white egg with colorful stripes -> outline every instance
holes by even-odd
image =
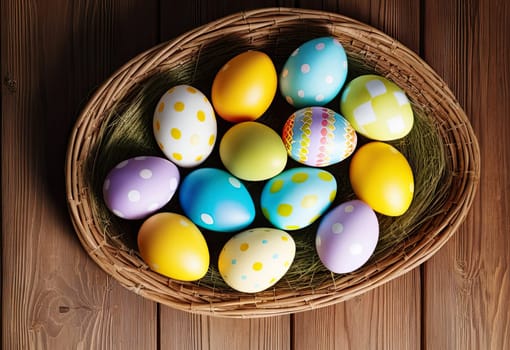
[[[158,145],[167,158],[180,167],[194,167],[205,161],[212,151],[217,137],[217,124],[213,107],[205,95],[197,89],[188,85],[179,85],[171,88],[163,94],[156,106],[153,118],[153,132]]]
[[[355,150],[357,142],[357,136],[355,131],[347,120],[333,110],[323,107],[306,107],[295,112],[288,118],[283,128],[282,137],[285,146],[290,157],[300,163],[310,166],[319,167],[323,167],[338,163],[350,156]]]

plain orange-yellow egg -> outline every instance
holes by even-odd
[[[148,218],[142,225],[139,230],[137,239],[139,251],[142,258],[149,266],[152,270],[170,278],[183,281],[193,281],[202,278],[206,273],[208,269],[210,260],[209,252],[207,244],[200,230],[187,217],[174,213],[158,213]]]
[[[275,95],[277,87],[277,74],[273,63],[269,56],[262,52],[256,51],[246,51],[234,57],[223,66],[215,76],[212,87],[211,99],[214,107],[218,115],[224,119],[231,122],[250,121],[259,118],[269,107]]]
[[[414,190],[414,180],[412,170],[405,157],[397,149],[390,145],[383,142],[370,142],[359,149],[352,158],[349,171],[349,175],[352,188],[357,197],[366,203],[375,211],[388,216],[399,216],[405,213],[410,206],[413,198]]]

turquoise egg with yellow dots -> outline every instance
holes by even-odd
[[[311,224],[319,218],[331,204],[335,198],[337,191],[337,183],[335,177],[329,172],[323,169],[303,167],[298,167],[287,170],[276,176],[267,182],[262,190],[260,200],[262,213],[271,224],[277,228],[284,230],[297,230],[305,227]]]

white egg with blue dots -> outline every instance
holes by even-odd
[[[229,286],[238,291],[248,293],[254,293],[262,291],[276,284],[288,271],[294,259],[296,248],[294,240],[287,232],[272,228],[253,228],[237,234],[230,239],[224,246],[219,254],[218,267],[220,274],[224,280]]]
[[[306,42],[297,48],[290,56],[285,63],[279,77],[279,84],[281,93],[288,103],[298,108],[310,106],[322,106],[330,102],[337,96],[345,82],[348,70],[348,63],[347,56],[343,47],[339,41],[333,37],[321,37]]]

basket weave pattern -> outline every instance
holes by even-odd
[[[430,258],[452,235],[466,216],[475,194],[480,170],[480,159],[478,145],[468,120],[452,93],[438,75],[412,51],[393,39],[371,27],[340,15],[303,9],[269,8],[236,14],[200,27],[143,53],[128,62],[100,87],[82,112],[71,134],[66,162],[67,196],[71,219],[81,243],[93,260],[105,271],[127,288],[147,298],[178,309],[197,313],[230,317],[256,317],[296,312],[326,306],[354,297],[403,274]],[[216,55],[223,55],[222,63],[235,53],[248,49],[261,49],[277,60],[284,60],[290,51],[306,39],[325,35],[333,35],[341,42],[354,65],[387,77],[401,87],[416,106],[435,118],[448,161],[448,195],[442,208],[388,255],[357,272],[329,280],[319,285],[296,289],[283,286],[252,295],[204,286],[197,282],[193,283],[174,281],[149,270],[138,254],[120,241],[106,234],[91,203],[90,170],[91,158],[96,157],[97,146],[105,129],[111,110],[149,77],[169,69],[184,70],[186,77],[195,80],[199,67]]]

